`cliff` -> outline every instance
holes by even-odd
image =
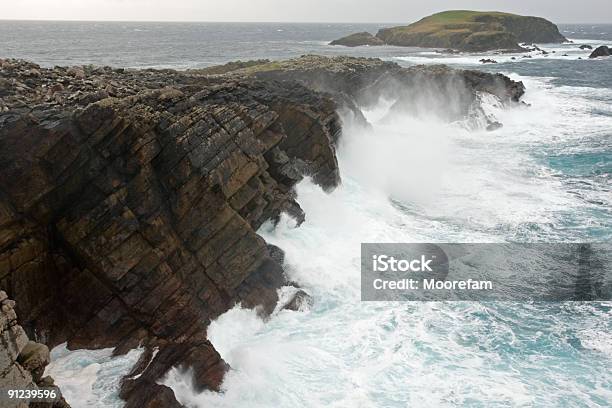
[[[554,24],[544,18],[497,12],[481,12],[462,10],[454,10],[434,14],[407,26],[392,27],[379,30],[375,37],[388,45],[453,49],[464,51],[513,50],[521,51],[520,43],[556,43],[566,41]]]
[[[49,376],[43,377],[45,367],[50,363],[50,354],[47,346],[30,340],[22,327],[18,324],[17,315],[14,309],[16,303],[8,297],[5,291],[0,291],[0,390],[31,389],[37,389],[42,388],[46,390],[54,389],[58,396],[51,402],[35,402],[30,405],[39,408],[70,408],[63,398],[54,383],[53,379]],[[12,408],[26,408],[28,404],[19,400],[7,401],[3,395],[3,407]]]
[[[90,66],[46,69],[24,61],[0,59],[0,286],[16,301],[23,328],[34,340],[51,347],[66,341],[70,349],[114,347],[117,354],[142,344],[146,349],[132,373],[123,380],[121,392],[127,407],[179,406],[171,390],[156,383],[173,366],[192,367],[197,387],[217,390],[228,367],[205,336],[209,322],[239,302],[267,314],[276,306],[278,288],[287,283],[282,266],[282,250],[267,244],[256,232],[263,222],[276,219],[285,211],[301,223],[305,218],[292,189],[306,174],[327,191],[341,182],[334,148],[342,129],[337,109],[348,109],[359,115],[358,104],[366,104],[383,94],[396,97],[398,104],[436,108],[432,91],[445,101],[445,119],[454,120],[476,110],[480,93],[493,94],[504,103],[516,103],[524,91],[523,85],[500,75],[438,67],[401,68],[395,64],[374,59],[306,56],[295,60],[235,63],[206,70],[183,72],[168,70],[129,70]]]

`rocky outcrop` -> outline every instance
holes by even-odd
[[[22,327],[18,324],[17,315],[14,309],[15,301],[8,299],[6,292],[0,290],[0,389],[4,391],[10,389],[38,389],[42,387],[47,390],[54,389],[57,395],[53,402],[34,401],[30,403],[16,401],[8,402],[3,395],[3,407],[24,408],[30,406],[40,408],[70,408],[61,395],[50,376],[43,377],[45,368],[51,360],[48,347],[30,340]]]
[[[209,322],[239,302],[268,314],[276,307],[278,288],[287,283],[282,268],[282,252],[264,241],[255,231],[265,222],[286,212],[300,223],[306,218],[295,198],[294,185],[307,175],[327,191],[340,182],[335,148],[342,127],[337,112],[339,105],[358,113],[357,105],[372,103],[383,95],[397,99],[397,105],[417,109],[438,109],[445,120],[468,116],[484,92],[506,103],[516,103],[524,91],[523,85],[505,77],[476,71],[455,71],[443,66],[403,68],[377,59],[305,56],[291,61],[237,63],[201,71],[127,70],[92,66],[47,69],[22,61],[0,59],[0,286],[16,300],[22,326],[32,339],[51,347],[66,341],[70,349],[113,347],[118,354],[142,344],[145,349],[138,364],[122,383],[121,395],[128,407],[179,406],[170,389],[156,383],[173,366],[190,367],[196,385],[203,389],[218,389],[228,367],[205,336]]]
[[[367,32],[361,32],[359,33],[352,34],[330,42],[330,45],[340,45],[349,47],[364,46],[373,46],[384,45],[384,41],[379,38],[374,36]]]
[[[612,55],[612,49],[606,46],[598,46],[589,56],[589,58],[595,58],[604,56],[608,56]]]
[[[473,52],[492,50],[508,50],[521,51],[520,42],[532,42],[555,43],[566,41],[554,24],[547,20],[539,17],[523,16],[508,13],[494,12],[480,12],[464,10],[453,10],[434,14],[407,26],[401,26],[381,29],[375,36],[387,45],[436,48],[443,48]]]
[[[5,82],[0,117],[0,227],[0,282],[18,302],[25,329],[50,347],[67,340],[69,348],[117,347],[118,354],[140,344],[161,350],[142,375],[124,388],[129,406],[146,406],[150,393],[132,393],[153,382],[171,366],[184,364],[193,368],[197,384],[216,390],[227,367],[205,337],[208,322],[238,302],[248,307],[261,307],[263,313],[272,311],[277,301],[277,288],[284,284],[283,268],[271,258],[266,242],[254,232],[264,221],[277,218],[282,210],[302,220],[304,215],[294,198],[293,187],[306,173],[324,188],[333,188],[339,180],[333,141],[340,129],[334,103],[295,83],[212,81],[168,71],[126,71],[107,68],[46,69],[18,61],[2,61],[2,77]]]
[[[335,100],[340,108],[354,113],[357,118],[362,114],[357,106],[368,107],[378,103],[381,97],[390,100],[396,100],[396,108],[417,114],[419,113],[436,114],[441,120],[454,121],[465,119],[471,111],[480,111],[480,95],[485,94],[492,95],[502,103],[510,105],[519,101],[525,91],[523,84],[512,80],[502,74],[491,74],[473,70],[456,70],[443,65],[402,67],[395,63],[378,59],[347,57],[326,57],[314,55],[306,55],[296,59],[265,63],[226,73],[226,76],[237,78],[250,77],[265,81],[298,82],[306,87],[328,95]]]

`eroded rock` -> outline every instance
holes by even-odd
[[[607,46],[603,45],[598,47],[589,55],[589,58],[594,58],[612,55],[612,50]]]
[[[335,147],[342,130],[337,108],[342,105],[360,115],[358,105],[372,103],[385,95],[408,107],[435,109],[438,100],[445,100],[444,119],[453,120],[468,115],[481,93],[489,93],[510,104],[519,100],[525,87],[504,76],[474,71],[457,71],[443,66],[402,68],[394,63],[365,58],[305,56],[291,61],[228,64],[216,71],[130,70],[91,66],[47,69],[19,60],[0,60],[0,251],[0,283],[17,302],[22,325],[7,325],[12,341],[7,353],[15,359],[29,343],[25,332],[50,348],[67,340],[69,349],[114,347],[118,355],[140,345],[153,350],[139,372],[124,379],[121,394],[128,407],[176,406],[172,391],[156,383],[173,366],[191,369],[196,387],[217,390],[228,367],[205,336],[208,323],[237,303],[269,313],[276,307],[278,288],[287,284],[282,265],[282,251],[269,245],[255,232],[265,221],[278,219],[282,211],[291,214],[299,225],[307,216],[296,201],[294,185],[307,175],[327,191],[340,183]],[[22,363],[40,367],[47,358],[43,348],[31,346]],[[15,321],[13,303],[3,298],[2,313],[7,322]]]
[[[303,289],[299,289],[293,294],[292,294],[288,302],[284,305],[282,309],[294,311],[304,311],[308,310],[312,307],[313,303],[313,298],[307,293]]]

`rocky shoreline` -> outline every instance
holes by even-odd
[[[170,389],[156,383],[173,366],[191,367],[197,388],[218,390],[228,367],[205,336],[208,323],[238,303],[259,309],[263,315],[271,313],[278,300],[277,289],[289,283],[284,275],[282,250],[267,244],[256,232],[263,223],[288,212],[300,224],[306,216],[297,202],[294,187],[305,175],[327,191],[341,183],[335,151],[342,129],[341,112],[365,121],[359,107],[374,103],[382,96],[395,100],[396,107],[414,112],[425,109],[450,122],[477,115],[485,128],[495,122],[482,112],[481,97],[487,93],[506,105],[518,104],[525,86],[504,76],[438,66],[403,68],[393,63],[366,58],[305,56],[293,60],[240,62],[202,70],[131,70],[92,66],[46,68],[21,60],[0,60],[0,288],[16,301],[21,325],[30,338],[51,348],[66,341],[70,349],[114,347],[117,355],[139,346],[145,347],[139,362],[122,382],[121,395],[128,407],[180,406]]]

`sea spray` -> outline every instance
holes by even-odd
[[[182,400],[197,406],[239,407],[404,406],[465,406],[476,402],[489,406],[569,406],[610,401],[610,379],[602,375],[611,358],[605,337],[592,335],[610,330],[610,304],[492,304],[468,302],[386,303],[366,304],[359,301],[359,246],[361,242],[502,242],[507,240],[544,241],[590,237],[566,226],[568,211],[578,218],[591,216],[582,199],[568,192],[563,179],[546,167],[535,153],[555,143],[583,137],[602,124],[575,124],[568,113],[588,118],[591,101],[558,90],[552,91],[548,81],[520,78],[528,83],[531,106],[497,113],[505,127],[494,132],[470,132],[460,126],[388,114],[390,104],[385,102],[365,113],[374,126],[370,131],[348,122],[338,150],[343,184],[328,195],[306,180],[297,186],[298,199],[307,214],[306,222],[297,230],[291,218],[283,216],[277,226],[268,223],[259,230],[267,241],[281,247],[286,253],[285,267],[290,278],[309,290],[316,302],[310,313],[280,312],[264,324],[254,313],[236,307],[211,325],[210,339],[233,368],[226,377],[222,393],[195,393],[189,386],[189,376],[173,370],[164,384],[171,386]],[[422,159],[410,160],[416,151]]]
[[[66,401],[74,408],[90,408],[94,407],[121,408],[124,404],[118,397],[121,378],[129,373],[130,369],[138,360],[143,350],[142,348],[133,349],[123,356],[112,356],[113,348],[94,350],[68,350],[66,342],[55,347],[51,352],[51,363],[46,367],[45,374],[54,377],[55,383],[59,386]]]

